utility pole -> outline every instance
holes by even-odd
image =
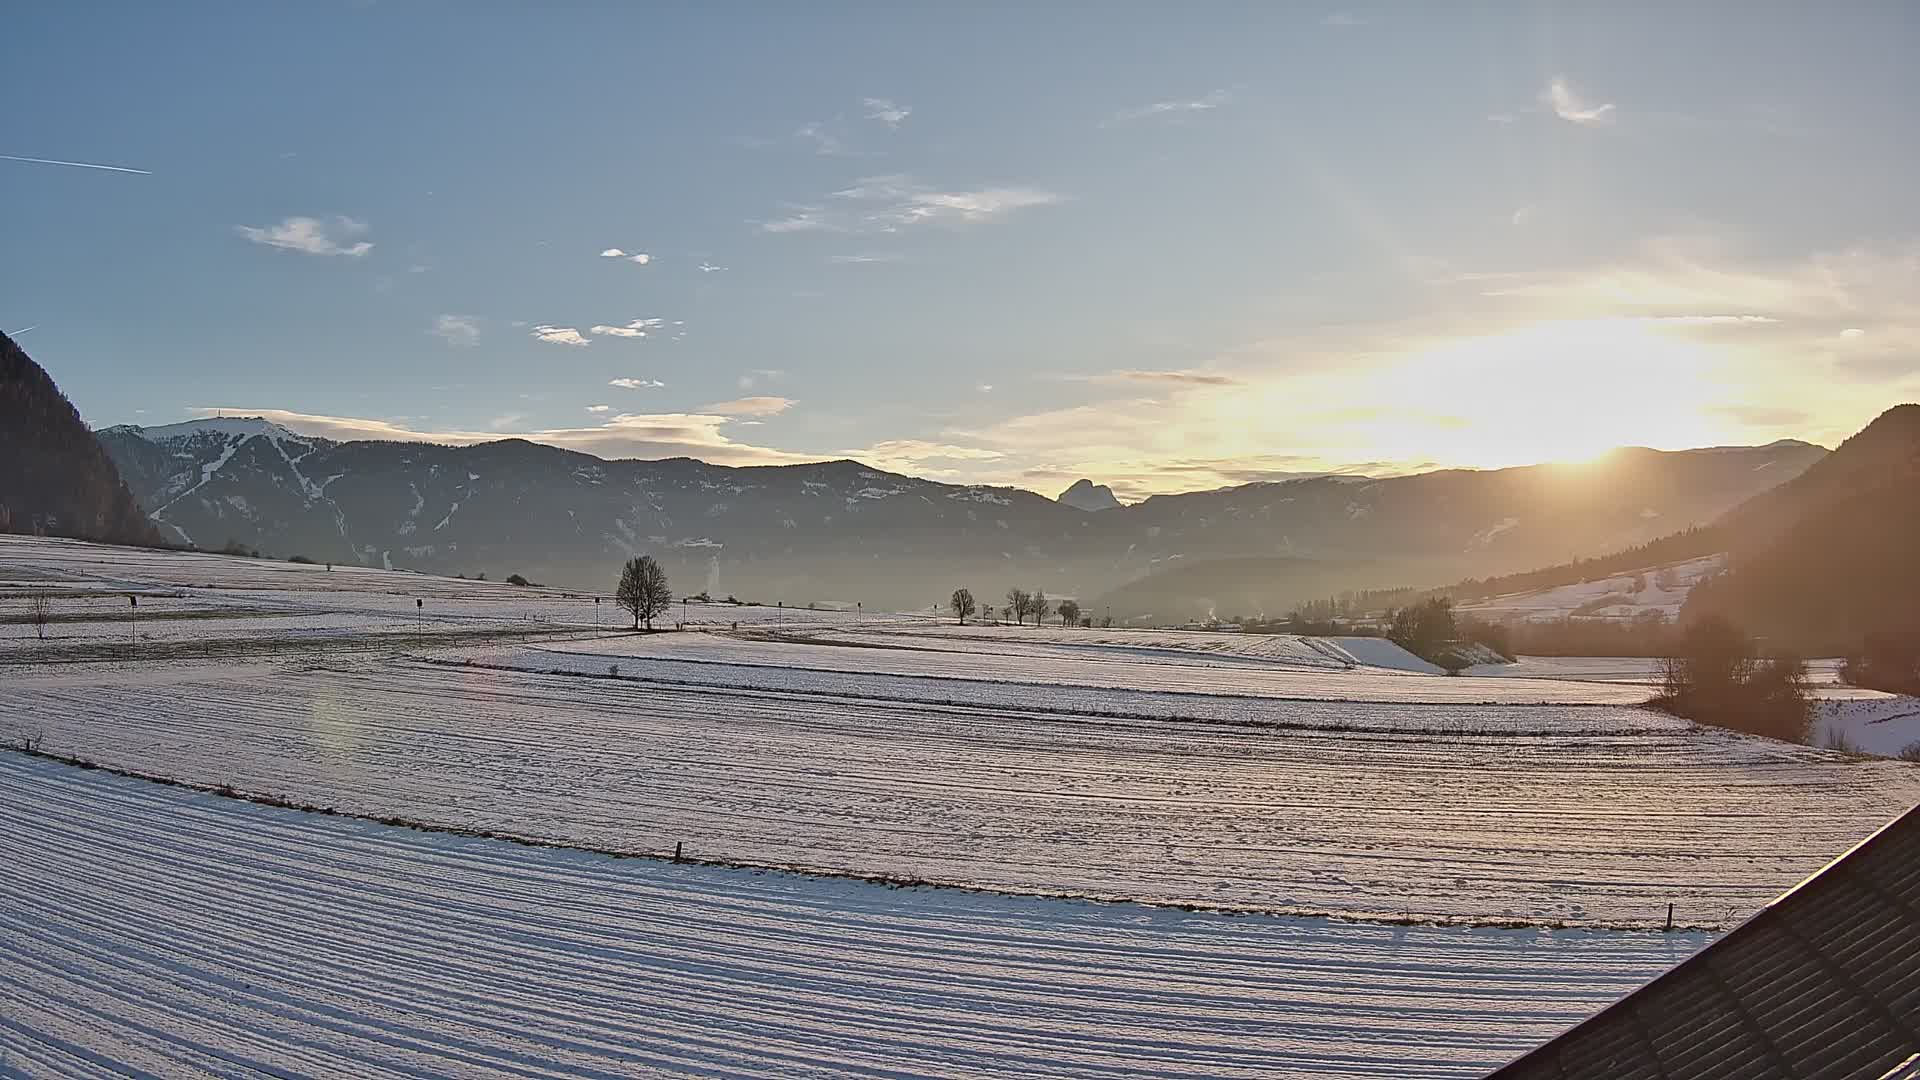
[[[137,595],[129,593],[130,613],[130,626],[131,630],[130,637],[130,652],[137,656],[137,643],[138,639],[137,624]]]
[[[596,623],[596,637],[601,633],[601,624],[600,620],[601,616],[601,598],[595,595],[594,600]]]

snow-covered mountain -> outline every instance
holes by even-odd
[[[676,587],[771,601],[856,600],[897,608],[936,605],[959,584],[990,597],[1017,583],[1088,598],[1156,571],[1214,559],[1279,558],[1349,574],[1333,587],[1447,581],[1597,554],[1710,519],[1757,492],[1795,476],[1826,451],[1801,443],[1713,452],[1622,451],[1601,464],[1437,473],[1379,480],[1315,477],[1155,498],[1095,514],[1014,488],[951,485],[877,470],[852,461],[733,469],[688,459],[610,461],[517,439],[455,448],[416,443],[338,442],[298,435],[257,418],[228,418],[149,428],[118,426],[97,433],[141,502],[172,537],[214,550],[232,541],[270,553],[446,573],[522,574],[552,583],[609,588],[619,562],[633,552],[661,558]],[[1302,596],[1323,595],[1328,581],[1302,582]]]

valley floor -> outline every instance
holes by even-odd
[[[1648,665],[1638,661],[1538,660],[1459,678],[1438,677],[1385,641],[956,625],[926,616],[678,604],[668,620],[699,632],[616,633],[611,601],[555,590],[0,536],[0,746],[26,746],[151,778],[122,777],[0,748],[0,1075],[557,1076],[1297,1076],[1478,1074],[1676,962],[1920,799],[1920,766],[1704,729],[1646,708]],[[1823,685],[1823,718],[1890,754],[1918,721],[1901,700]],[[323,815],[263,806],[211,790],[335,810]],[[52,595],[53,620],[34,626],[26,600]]]
[[[1404,1077],[1475,1076],[1685,957],[1704,935],[1401,927],[1270,917],[1227,918],[1130,905],[1031,899],[629,860],[458,837],[265,807],[0,752],[0,1073],[38,1076],[161,1075],[622,1077],[653,1073],[746,1077],[1310,1077],[1378,1075],[1385,1060]]]

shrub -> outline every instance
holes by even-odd
[[[1677,715],[1716,726],[1803,744],[1807,743],[1813,708],[1805,662],[1796,654],[1780,651],[1761,658],[1752,639],[1726,620],[1715,617],[1701,620],[1681,632],[1676,648],[1661,661],[1662,691],[1655,704]]]
[[[1901,760],[1911,762],[1920,762],[1920,740],[1907,745],[1900,750],[1897,756]]]
[[[515,573],[508,576],[505,580],[510,585],[525,587],[532,584],[522,575]]]
[[[315,564],[315,560],[300,554],[296,554],[288,557],[286,561],[290,563],[299,564],[311,565]]]

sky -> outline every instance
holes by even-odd
[[[1483,4],[532,4],[367,2],[33,5],[10,13],[0,73],[0,320],[96,426],[259,414],[313,435],[467,442],[517,435],[609,457],[691,456],[734,466],[849,458],[942,481],[1011,484],[1053,495],[1084,475],[1130,499],[1310,472],[1392,473],[1588,459],[1617,444],[1678,448],[1802,438],[1831,446],[1895,403],[1920,399],[1919,9],[1908,3]]]

